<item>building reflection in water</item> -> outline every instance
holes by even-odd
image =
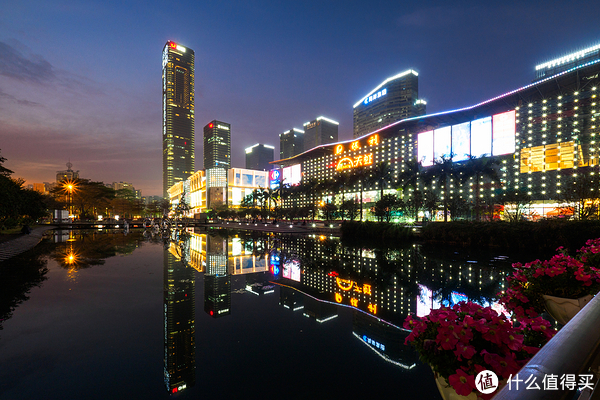
[[[417,364],[418,357],[404,341],[409,332],[402,328],[402,322],[410,312],[425,315],[433,308],[468,300],[496,306],[498,313],[502,311],[494,301],[495,296],[502,288],[504,269],[491,264],[478,265],[475,261],[462,260],[449,262],[445,259],[438,259],[425,255],[419,246],[387,251],[343,247],[338,239],[321,237],[282,238],[280,252],[271,256],[271,263],[280,268],[281,274],[275,274],[275,281],[280,287],[279,305],[292,310],[304,309],[303,314],[323,323],[336,317],[340,306],[353,309],[352,334],[364,345],[368,347],[386,361],[406,370],[414,368]]]
[[[231,314],[231,275],[228,269],[228,248],[227,241],[220,237],[206,236],[206,270],[204,276],[204,311],[213,318],[223,317]]]
[[[403,343],[410,332],[355,310],[353,313],[353,335],[387,362],[391,363],[404,369],[410,370],[417,366],[418,357],[416,353],[408,346]]]
[[[223,237],[210,234],[191,232],[180,237],[177,246],[171,246],[170,255],[185,262],[167,268],[165,281],[173,286],[173,295],[191,290],[189,295],[193,299],[193,270],[204,273],[204,308],[206,313],[214,318],[230,315],[233,311],[232,294],[244,292],[262,296],[275,293],[275,285],[279,286],[279,305],[285,308],[321,323],[334,320],[338,315],[339,307],[352,308],[353,314],[352,333],[360,344],[366,346],[387,362],[405,370],[414,369],[418,356],[403,342],[409,331],[402,328],[402,322],[409,313],[428,313],[430,309],[463,300],[477,301],[481,303],[491,302],[501,287],[504,270],[488,263],[480,265],[473,261],[451,261],[429,257],[417,245],[397,250],[376,250],[344,247],[336,238],[302,236],[298,237]],[[193,372],[193,305],[185,305],[188,298],[180,296],[172,309],[188,312],[188,317],[177,317],[182,325],[172,331],[182,339],[182,349],[186,344],[190,362],[164,363],[171,381],[170,390],[189,384],[184,378],[174,379],[178,365],[182,372],[186,367]],[[165,308],[169,296],[165,290]],[[165,341],[170,337],[166,328]],[[165,350],[170,350],[172,346],[166,345]],[[185,336],[186,329],[191,336]]]
[[[185,261],[188,256],[183,248],[172,242],[168,250],[164,254],[164,379],[167,390],[171,393],[176,393],[194,385],[195,381],[195,274],[194,269],[188,267]]]

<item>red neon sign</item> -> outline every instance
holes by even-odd
[[[174,49],[177,47],[177,44],[173,42],[169,42],[169,46]]]

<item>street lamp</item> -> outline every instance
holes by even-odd
[[[72,209],[73,192],[76,191],[77,187],[75,183],[71,181],[65,181],[63,185],[63,190],[67,192],[68,192],[68,208],[69,216],[73,215],[71,207]]]

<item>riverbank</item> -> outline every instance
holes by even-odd
[[[7,240],[0,242],[0,263],[33,248],[40,242],[45,232],[52,229],[56,228],[56,226],[50,225],[36,226],[32,229],[31,233],[27,234],[9,235],[12,237]]]

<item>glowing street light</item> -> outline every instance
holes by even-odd
[[[73,192],[77,191],[77,186],[75,182],[71,181],[65,181],[63,184],[63,191],[68,192],[69,195],[68,200],[68,206],[69,216],[73,215],[72,210],[72,206]]]

